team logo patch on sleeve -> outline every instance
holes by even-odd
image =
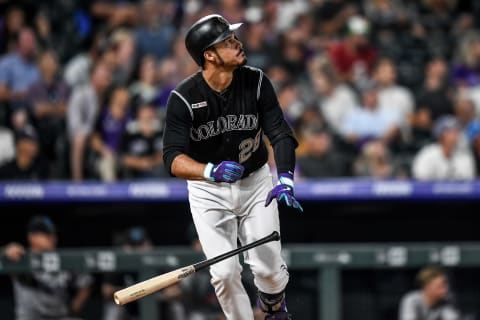
[[[196,103],[191,105],[191,107],[192,109],[196,109],[204,107],[208,106],[207,105],[207,101],[201,101],[203,102]]]

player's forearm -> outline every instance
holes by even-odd
[[[77,294],[72,301],[71,309],[72,309],[73,314],[79,314],[83,308],[87,300],[90,295],[91,289],[89,288],[80,288]]]
[[[176,156],[173,161],[171,167],[171,173],[177,177],[189,180],[205,180],[203,173],[206,165],[198,162],[193,159],[185,154],[181,154]]]
[[[277,167],[277,172],[279,173],[294,172],[295,164],[295,155],[296,141],[292,138],[288,136],[278,141],[273,145],[275,162]]]

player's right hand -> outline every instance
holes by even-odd
[[[25,250],[23,246],[17,243],[11,243],[6,246],[4,250],[4,255],[9,259],[15,262],[19,261],[24,254],[25,254]]]
[[[231,183],[235,182],[241,178],[244,171],[244,167],[240,164],[236,162],[232,161],[223,161],[219,164],[215,165],[211,163],[207,164],[204,171],[204,177],[211,181],[218,182],[224,182]]]

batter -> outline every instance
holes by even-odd
[[[237,242],[249,243],[280,229],[277,204],[273,200],[303,211],[294,194],[293,174],[297,142],[284,118],[271,82],[261,70],[246,66],[247,59],[241,43],[233,32],[240,27],[241,23],[231,25],[221,15],[209,15],[194,23],[187,32],[185,43],[189,53],[202,69],[183,81],[172,91],[168,101],[164,142],[164,163],[170,174],[187,180],[192,217],[206,257],[210,258],[237,247]],[[275,241],[248,251],[243,259],[251,268],[258,291],[258,306],[267,314],[265,319],[292,319],[287,310],[285,299],[285,289],[289,279],[287,267],[281,256],[281,242]],[[253,320],[253,314],[247,294],[241,282],[241,265],[236,257],[216,264],[210,268],[211,282],[227,319],[232,320]],[[278,176],[278,184],[274,186],[267,162],[268,154],[263,138],[263,133],[268,137],[273,147]]]

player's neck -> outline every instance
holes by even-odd
[[[202,71],[203,78],[207,83],[211,89],[218,92],[222,92],[229,87],[232,81],[233,77],[233,71],[215,69],[206,69]]]

